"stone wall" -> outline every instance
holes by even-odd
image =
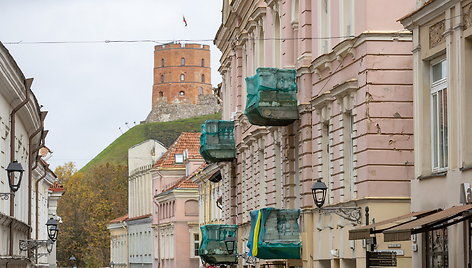
[[[199,96],[197,104],[194,104],[186,102],[174,102],[169,104],[166,100],[159,101],[155,103],[152,110],[147,117],[145,121],[148,122],[165,122],[188,118],[210,114],[217,113],[221,111],[221,105],[215,95],[212,94],[208,95],[203,95]]]

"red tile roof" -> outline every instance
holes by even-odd
[[[48,190],[54,192],[65,192],[65,190],[63,186],[64,185],[62,185],[56,181],[56,183],[55,181]]]
[[[147,215],[136,216],[138,217],[128,218],[124,220],[129,221],[130,221],[142,219],[147,218],[152,216],[152,214],[145,214]]]
[[[199,172],[204,169],[207,165],[206,163],[203,163],[200,167],[196,169],[193,173],[188,176],[184,177],[178,181],[174,184],[164,189],[162,192],[166,192],[169,191],[179,188],[198,188],[198,186],[196,183],[192,182],[192,178]]]
[[[119,223],[127,220],[128,218],[128,214],[126,214],[122,216],[117,218],[110,221],[110,223]]]
[[[164,155],[158,160],[154,166],[156,168],[183,168],[186,166],[183,164],[175,164],[175,154],[183,154],[185,150],[188,150],[188,159],[203,159],[199,153],[200,143],[200,137],[201,133],[195,133],[183,132],[177,139],[170,147]]]

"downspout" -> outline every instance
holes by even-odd
[[[38,214],[39,206],[39,185],[40,181],[44,179],[46,177],[49,164],[45,164],[47,165],[43,165],[44,170],[44,174],[36,181],[35,186],[35,195],[36,209],[35,207],[36,216],[35,214],[36,219],[35,224],[36,224],[35,228],[36,234],[36,240],[40,239],[39,238],[39,212]]]
[[[15,134],[16,113],[29,102],[30,98],[30,88],[32,84],[33,78],[28,78],[30,79],[25,79],[24,84],[26,92],[25,93],[25,99],[11,111],[10,118],[10,162],[15,161],[15,140],[16,132]],[[9,251],[9,255],[13,257],[13,220],[10,224]],[[10,196],[10,216],[14,219],[14,201],[15,197],[13,191],[10,190],[11,195]]]
[[[158,268],[160,268],[161,264],[161,260],[160,251],[161,251],[160,246],[160,227],[159,229],[160,221],[160,214],[159,205],[154,199],[153,202],[157,207],[158,212],[157,219],[157,238],[158,246],[157,244],[158,252]]]
[[[32,172],[33,168],[32,167],[33,161],[37,162],[37,160],[35,156],[35,154],[32,143],[33,139],[43,128],[43,127],[44,118],[41,122],[41,126],[33,133],[29,136],[29,149],[28,151],[30,155],[29,154],[28,165],[28,225],[30,228],[28,235],[28,239],[32,239],[32,232],[31,228],[32,224],[32,216],[31,218],[32,210]],[[30,257],[30,251],[28,251],[28,257]]]
[[[41,124],[41,126],[34,132],[29,136],[29,150],[28,150],[30,154],[28,164],[28,225],[32,227],[32,220],[31,216],[32,208],[32,177],[33,163],[34,161],[36,165],[35,167],[36,169],[37,163],[36,153],[38,149],[34,149],[33,146],[33,141],[34,137],[44,129],[44,120],[46,115],[45,112],[40,112]],[[37,147],[40,148],[42,140]],[[29,239],[31,239],[31,231],[29,234]]]
[[[44,165],[43,163],[44,173],[36,182],[35,185],[35,197],[36,207],[35,212],[36,222],[35,224],[36,240],[39,240],[39,212],[38,214],[39,206],[39,182],[45,178],[47,174],[47,169],[49,165],[50,164]],[[37,249],[36,250],[36,256],[35,263],[38,264]]]

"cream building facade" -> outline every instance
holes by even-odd
[[[468,102],[472,97],[471,89],[472,81],[472,1],[443,0],[418,1],[418,10],[401,18],[402,24],[413,33],[413,43],[415,150],[415,172],[411,182],[412,210],[416,211],[442,209],[442,211],[435,214],[416,225],[410,225],[408,230],[412,235],[411,240],[416,249],[413,255],[413,267],[471,267],[472,263],[471,235],[472,231],[470,216],[471,209],[470,188],[471,182],[472,152],[470,145],[472,134],[471,108]],[[404,238],[410,241],[410,236]]]
[[[235,120],[236,160],[230,163],[220,163],[223,176],[223,223],[238,225],[238,254],[250,253],[246,247],[251,226],[250,211],[270,207],[281,209],[301,209],[301,259],[257,260],[253,264],[239,258],[238,267],[261,267],[265,264],[277,264],[281,267],[366,267],[366,245],[359,241],[349,241],[347,232],[354,227],[366,224],[365,207],[369,208],[370,219],[378,221],[410,212],[410,180],[413,176],[413,127],[411,34],[396,20],[415,9],[415,1],[292,0],[223,1],[222,22],[214,41],[222,52],[220,72],[222,77],[223,120]],[[258,126],[250,124],[245,114],[247,90],[244,78],[254,75],[258,67],[268,67],[292,69],[296,71],[298,120],[287,126]],[[326,202],[322,209],[314,208],[311,187],[318,178],[328,186]],[[396,249],[400,253],[397,258],[399,267],[411,267],[411,255],[410,242],[400,242]],[[375,250],[389,250],[388,245],[379,238]]]

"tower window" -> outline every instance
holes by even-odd
[[[181,59],[181,65],[184,66],[185,64],[185,59],[183,56]]]
[[[164,97],[162,96],[164,95],[162,91],[160,91],[159,94],[160,97]]]
[[[203,82],[204,84],[205,80],[205,76],[203,73],[201,76],[201,82]]]
[[[180,75],[180,80],[183,81],[185,81],[185,75],[183,74]]]
[[[164,67],[165,63],[165,61],[163,57],[161,60],[161,67]]]
[[[165,82],[164,81],[164,75],[162,73],[161,78],[161,83]]]
[[[201,86],[199,89],[199,95],[203,95],[203,89]]]
[[[201,67],[204,67],[205,65],[205,61],[202,57],[201,62]]]
[[[184,91],[180,91],[179,94],[181,96],[185,96],[185,92]]]

